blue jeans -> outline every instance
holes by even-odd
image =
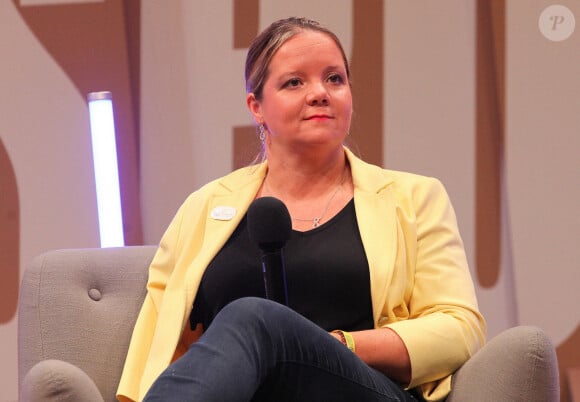
[[[285,306],[264,299],[249,297],[232,302],[221,311],[198,342],[192,344],[188,352],[168,367],[159,377],[148,392],[145,401],[197,401],[202,402],[257,401],[334,401],[417,401],[414,397],[381,373],[367,365],[341,343],[315,324]]]

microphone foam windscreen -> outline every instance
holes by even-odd
[[[248,210],[247,215],[249,236],[263,251],[270,251],[282,248],[290,237],[292,229],[291,219],[287,208],[281,200],[273,197],[262,197],[253,201]]]

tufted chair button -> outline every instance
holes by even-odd
[[[90,298],[95,301],[97,301],[101,300],[102,296],[101,292],[97,289],[92,288],[94,289],[90,289],[88,293]]]

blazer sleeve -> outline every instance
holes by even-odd
[[[162,237],[158,248],[149,268],[149,276],[147,286],[147,292],[134,328],[116,397],[121,401],[137,401],[140,396],[141,379],[148,359],[153,337],[157,323],[157,319],[166,286],[175,264],[175,258],[177,245],[180,235],[185,207],[185,203],[178,211]]]
[[[447,393],[448,389],[437,389],[437,381],[446,378],[444,388],[449,388],[449,376],[474,354],[485,342],[485,322],[478,310],[474,287],[452,205],[442,184],[437,179],[423,178],[407,191],[410,198],[400,222],[409,273],[410,297],[407,302],[408,316],[387,325],[399,334],[406,346],[411,360],[412,378],[409,389],[422,384],[424,396],[429,400],[438,400],[437,394],[429,397],[430,393]]]

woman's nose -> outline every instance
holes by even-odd
[[[328,105],[329,101],[329,95],[327,89],[322,82],[321,83],[313,84],[307,96],[307,103],[312,106]]]

